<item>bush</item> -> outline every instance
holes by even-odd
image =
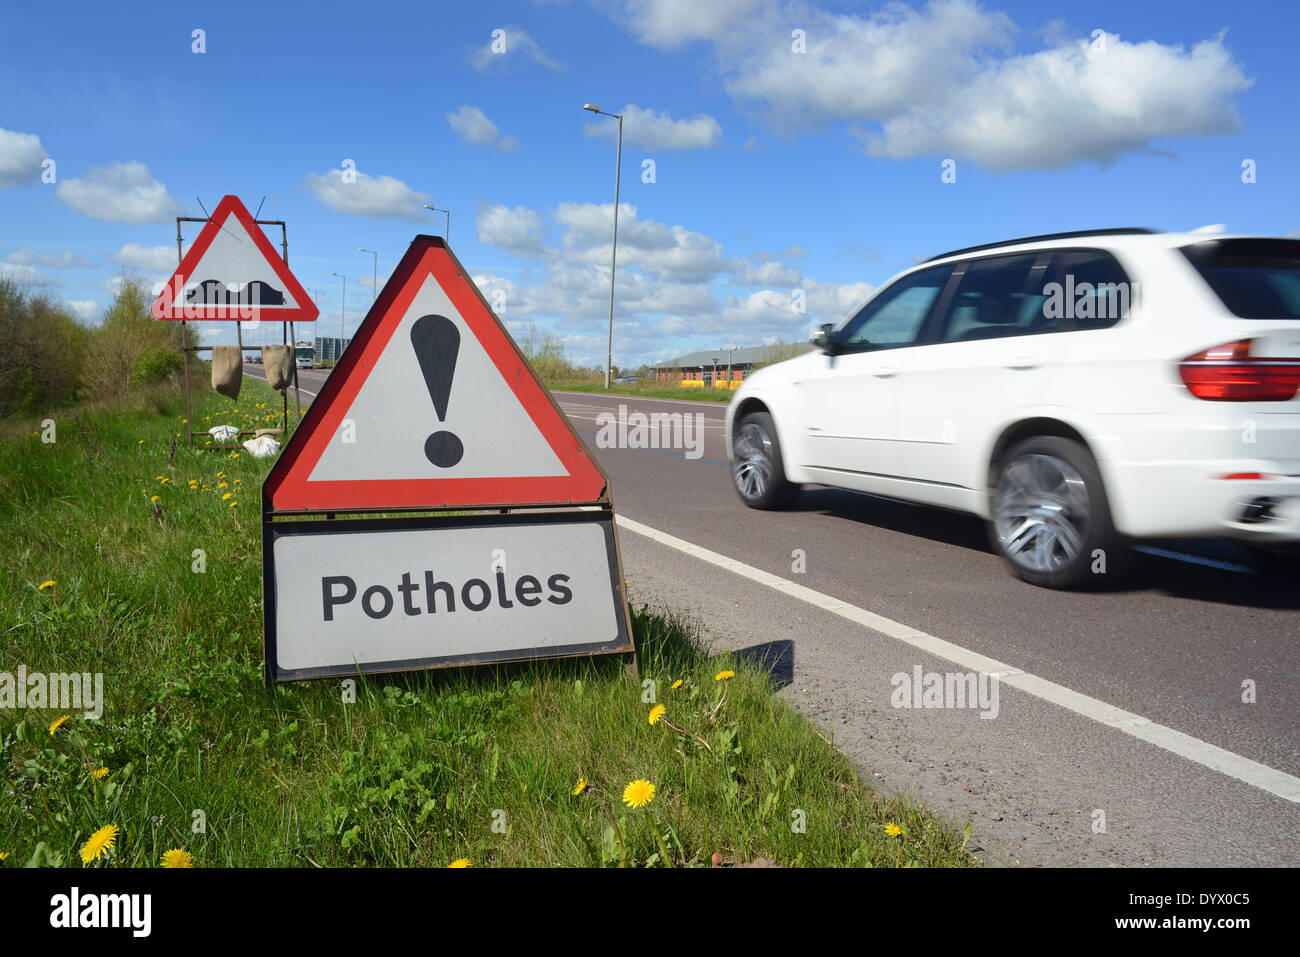
[[[12,281],[0,279],[0,416],[36,413],[75,399],[88,355],[89,331],[75,320],[63,307],[44,296],[34,296]]]
[[[137,357],[131,372],[131,381],[134,385],[145,386],[173,379],[181,372],[183,365],[181,353],[174,347],[161,347],[144,353]]]
[[[124,276],[118,291],[101,324],[93,333],[84,381],[85,389],[89,397],[99,399],[116,397],[140,385],[159,381],[171,372],[181,370],[183,362],[179,350],[182,343],[180,324],[155,320],[150,313],[150,299],[140,281]],[[163,352],[174,352],[175,360],[163,359]]]

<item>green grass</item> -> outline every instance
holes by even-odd
[[[0,672],[103,672],[107,703],[101,720],[75,716],[50,734],[57,711],[0,710],[0,850],[6,867],[30,863],[82,867],[79,850],[93,831],[110,824],[122,829],[106,864],[154,867],[170,847],[192,851],[197,866],[440,866],[467,857],[475,866],[708,864],[714,851],[742,863],[764,856],[784,865],[972,866],[960,833],[911,802],[883,797],[860,782],[847,760],[775,695],[766,672],[728,656],[710,656],[683,624],[639,609],[633,615],[643,670],[668,718],[651,727],[646,692],[614,659],[356,679],[356,702],[347,703],[338,680],[264,687],[261,670],[259,485],[269,463],[242,454],[184,449],[181,397],[153,391],[116,406],[58,414],[56,443],[43,444],[38,423],[10,424],[0,442]],[[267,387],[246,379],[240,403],[205,393],[194,410],[196,429],[227,421],[252,427],[279,407]],[[657,790],[648,808],[630,812],[622,803],[623,788],[636,778],[651,781]],[[668,720],[705,739],[711,751],[669,727]],[[194,572],[195,549],[204,551],[206,570]],[[907,827],[906,835],[886,835],[889,821]],[[594,789],[572,794],[580,776]]]
[[[672,399],[705,402],[728,403],[734,394],[734,390],[708,387],[690,388],[667,386],[652,382],[612,384],[607,394],[625,395],[652,398]],[[606,393],[602,380],[563,380],[547,383],[548,388],[559,391],[598,393]]]

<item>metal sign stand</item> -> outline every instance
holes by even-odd
[[[212,350],[213,346],[189,345],[187,321],[182,318],[180,322],[182,333],[182,350],[187,436],[187,444],[190,449],[194,449],[188,360],[189,354]],[[295,349],[293,371],[293,385],[295,393],[296,421],[301,421],[302,416],[296,352],[292,322],[282,322],[282,343]],[[189,217],[177,216],[177,230],[178,265],[183,262],[183,249],[182,222],[194,222],[209,223],[209,217]],[[287,229],[285,221],[255,219],[254,224],[263,225],[280,226],[282,233],[281,251],[284,262],[288,265],[287,242]],[[286,441],[289,434],[287,388],[282,394],[283,401],[282,416],[282,436]],[[244,446],[222,444],[218,445],[206,444],[200,448],[219,450],[241,450]],[[242,324],[236,319],[237,343],[243,357]]]

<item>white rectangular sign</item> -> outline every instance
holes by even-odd
[[[271,523],[265,526],[264,549],[268,678],[272,681],[632,650],[610,513],[594,511],[577,513],[377,520]]]

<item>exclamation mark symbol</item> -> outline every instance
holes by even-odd
[[[433,314],[422,316],[411,327],[411,341],[431,398],[440,422],[444,422],[459,348],[460,334],[455,324],[445,316]],[[432,464],[440,468],[449,468],[456,465],[463,456],[463,444],[456,435],[448,431],[436,431],[425,440],[424,453]]]

